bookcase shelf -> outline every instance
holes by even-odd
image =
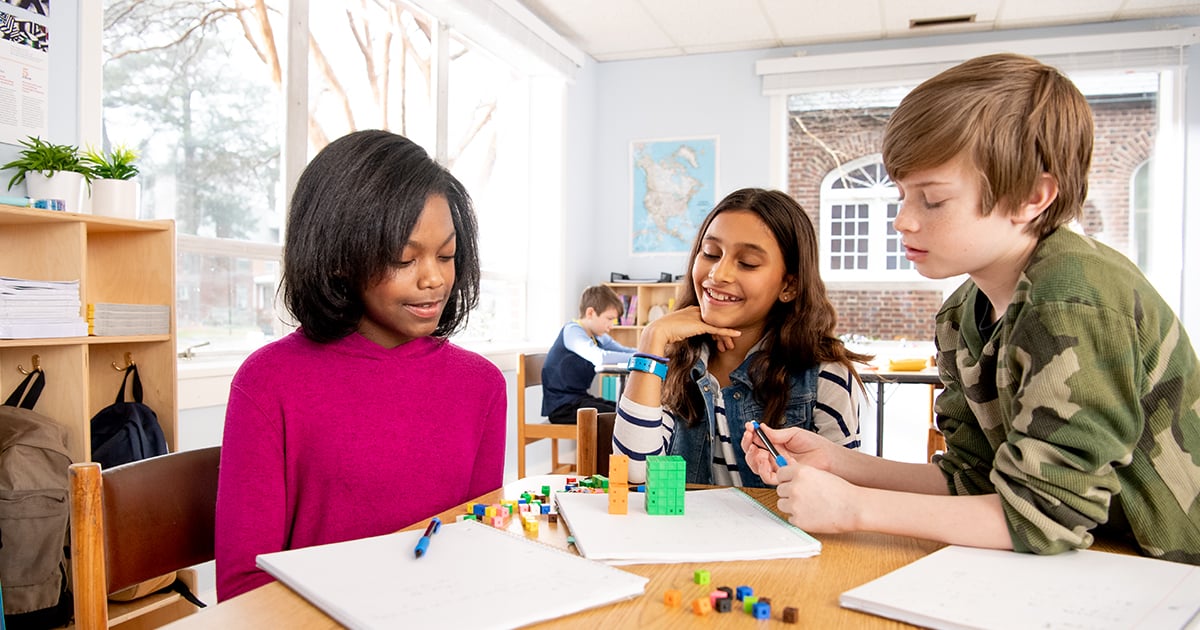
[[[29,369],[36,354],[48,381],[35,410],[62,423],[68,430],[69,449],[74,462],[91,461],[90,420],[94,414],[114,401],[124,375],[112,365],[124,366],[126,353],[137,363],[144,388],[143,401],[156,412],[170,450],[177,450],[177,394],[175,308],[175,237],[173,220],[141,221],[0,205],[0,275],[35,280],[80,280],[81,317],[86,315],[86,304],[99,302],[168,305],[170,310],[170,334],[164,335],[22,339],[0,339],[0,395],[7,396],[24,378],[17,366]]]
[[[636,347],[642,332],[650,320],[650,313],[654,306],[661,306],[664,312],[669,311],[673,306],[680,283],[676,282],[662,282],[658,283],[603,283],[620,295],[629,298],[636,297],[636,305],[632,308],[634,317],[632,325],[615,325],[610,333],[615,341],[629,347]]]

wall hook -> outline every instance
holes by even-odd
[[[125,365],[123,366],[118,365],[116,361],[112,362],[112,366],[115,370],[120,371],[124,371],[135,365],[130,352],[124,352],[124,359]]]
[[[22,365],[18,364],[17,368],[19,372],[25,375],[29,375],[29,374],[42,371],[40,364],[40,355],[36,354],[31,356],[32,371],[27,371]]]

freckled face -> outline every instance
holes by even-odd
[[[915,172],[895,182],[902,198],[900,210],[894,221],[895,228],[902,236],[906,256],[922,275],[931,278],[946,278],[965,273],[980,281],[996,263],[1016,249],[1026,247],[1031,236],[1024,232],[1024,224],[1015,222],[997,208],[986,216],[982,215],[980,181],[965,154],[961,154],[939,166]]]
[[[456,234],[448,201],[444,196],[434,195],[429,197],[408,241],[397,260],[381,279],[367,287],[363,295],[365,313],[357,329],[363,336],[384,347],[393,348],[417,338],[431,335],[437,326],[455,281],[456,273],[454,258],[456,250]]]
[[[703,237],[698,255],[693,262],[691,276],[698,299],[702,319],[711,325],[742,330],[744,334],[760,335],[769,311],[793,281],[787,274],[782,252],[772,232],[757,214],[744,210],[730,210],[717,215],[709,225]]]

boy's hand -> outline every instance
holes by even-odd
[[[859,530],[859,510],[865,500],[859,497],[860,489],[832,473],[799,463],[792,463],[778,471],[778,509],[788,515],[788,521],[809,533],[837,533]]]
[[[833,470],[833,458],[841,447],[815,433],[795,427],[775,429],[760,425],[767,436],[782,456],[789,461],[789,465],[794,462],[826,471]],[[750,423],[746,423],[741,444],[748,465],[766,484],[775,485],[779,483],[777,464],[755,433]]]

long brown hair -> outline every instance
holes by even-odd
[[[869,361],[871,357],[852,352],[834,334],[838,317],[819,274],[819,244],[811,219],[799,204],[787,194],[773,190],[746,188],[729,194],[706,217],[692,246],[687,267],[687,280],[681,284],[675,309],[699,305],[691,272],[703,239],[715,217],[723,212],[737,210],[753,212],[767,225],[780,247],[788,276],[795,278],[796,299],[785,302],[777,300],[767,315],[760,349],[748,367],[755,398],[764,409],[763,423],[776,428],[782,426],[788,398],[789,376],[823,362],[836,362],[846,366],[861,386],[861,381],[852,363]],[[690,425],[701,421],[705,414],[703,403],[690,395],[691,369],[705,346],[715,353],[715,344],[709,336],[702,334],[674,344],[666,351],[672,367],[664,385],[663,404]]]

